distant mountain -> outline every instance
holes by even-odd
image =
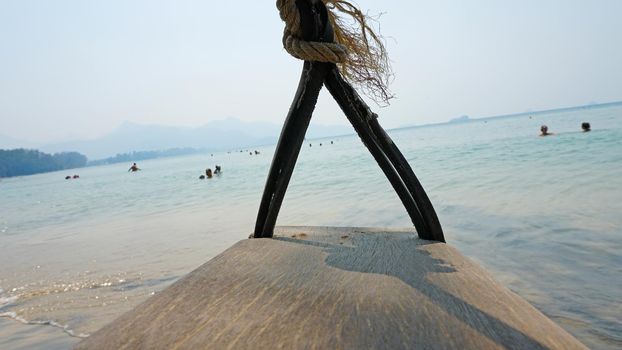
[[[97,160],[89,161],[87,165],[92,166],[121,163],[126,163],[144,160],[161,158],[166,157],[173,157],[194,154],[205,152],[205,150],[190,148],[178,148],[176,149],[154,151],[143,151],[135,152],[137,151],[121,154],[117,154],[116,156]]]
[[[93,140],[77,141],[45,145],[39,148],[48,152],[76,151],[85,154],[91,160],[100,159],[134,151],[152,151],[179,148],[191,148],[211,150],[217,151],[276,143],[281,130],[281,125],[267,122],[247,122],[232,118],[214,121],[200,127],[194,128],[175,127],[156,125],[144,125],[126,122],[109,134],[101,138]],[[309,128],[307,138],[316,138],[353,133],[352,129],[344,126],[314,125]]]

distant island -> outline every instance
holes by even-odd
[[[469,116],[465,115],[459,117],[451,119],[449,122],[450,123],[462,123],[467,122],[471,120]]]
[[[169,150],[131,152],[117,155],[113,157],[97,160],[89,161],[86,156],[76,152],[66,152],[51,154],[45,153],[38,150],[22,149],[4,150],[0,150],[0,178],[31,175],[56,171],[111,164],[127,162],[132,162],[167,157],[171,157],[201,153],[207,150],[191,148],[174,148]]]
[[[0,150],[0,177],[9,177],[31,175],[41,173],[77,168],[84,167],[87,163],[87,157],[77,152],[67,152],[51,154],[44,153],[37,150],[18,149],[12,150]]]
[[[525,112],[490,116],[480,116],[473,118],[467,115],[465,115],[448,120],[450,121],[444,122],[409,125],[403,125],[392,130],[395,130],[424,127],[447,124],[461,123],[486,120],[497,119],[510,118],[525,115],[535,116],[535,115],[547,113],[556,113],[570,111],[580,109],[584,109],[588,110],[591,109],[606,108],[612,106],[622,105],[622,101],[615,101],[613,102],[600,103],[592,102],[588,103],[590,104],[568,107],[556,108],[540,110],[526,110]]]

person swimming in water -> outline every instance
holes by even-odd
[[[209,168],[207,169],[206,170],[206,176],[208,179],[213,177],[213,174],[211,169]]]
[[[583,122],[581,126],[583,131],[583,132],[587,132],[591,131],[591,126],[589,122]]]
[[[540,129],[541,133],[540,136],[547,136],[554,135],[553,133],[549,133],[548,130],[548,126],[546,125],[542,125]]]
[[[128,169],[128,172],[136,172],[141,170],[140,167],[139,169],[136,163],[132,163],[134,164]]]
[[[217,165],[215,165],[214,175],[215,173],[215,175],[219,175],[222,171],[221,166]]]

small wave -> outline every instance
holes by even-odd
[[[23,324],[28,325],[50,326],[61,329],[65,333],[73,337],[81,338],[85,338],[90,335],[82,333],[77,334],[66,325],[63,325],[53,320],[33,321],[29,321],[18,315],[14,312],[4,312],[0,313],[0,317],[12,319]],[[0,297],[0,310],[7,306],[13,304],[19,300],[19,296],[10,296],[8,297]],[[0,295],[5,291],[0,287]]]
[[[19,294],[20,299],[30,299],[47,295],[68,293],[81,291],[82,290],[91,290],[103,288],[119,288],[134,281],[121,278],[115,279],[107,278],[103,281],[87,280],[62,283],[63,282],[58,282],[45,286],[37,286],[29,285],[13,288],[10,292]]]
[[[18,298],[17,296],[13,296],[11,297],[0,297],[0,309],[2,309],[4,307],[14,303],[18,300]],[[2,291],[0,288],[0,293],[2,293]]]
[[[89,334],[81,333],[77,334],[72,330],[70,329],[68,325],[63,325],[53,320],[31,321],[27,320],[13,312],[6,312],[4,313],[0,313],[0,317],[9,318],[26,325],[49,326],[61,329],[65,333],[72,337],[81,338],[86,338],[90,336]]]

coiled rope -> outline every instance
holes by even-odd
[[[322,0],[328,10],[328,14],[335,36],[335,42],[330,43],[326,42],[305,41],[302,37],[300,25],[300,14],[296,5],[296,0],[277,0],[276,4],[281,18],[285,23],[283,39],[283,45],[286,51],[295,58],[303,60],[333,63],[337,64],[346,78],[363,89],[365,94],[379,104],[386,104],[393,97],[388,87],[393,75],[387,53],[382,39],[369,24],[377,19],[364,14],[359,8],[344,0]]]

